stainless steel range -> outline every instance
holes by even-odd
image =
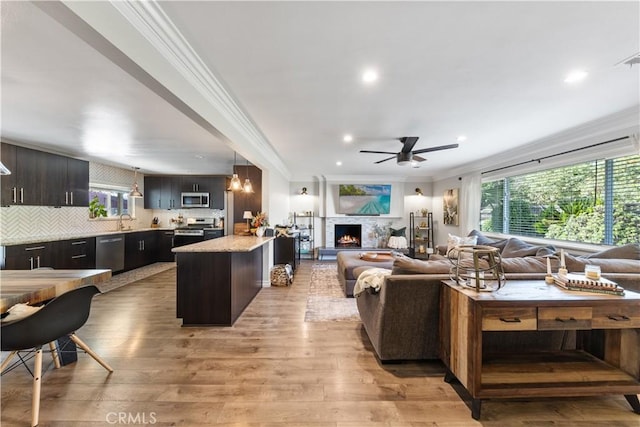
[[[214,227],[215,222],[215,218],[206,218],[200,217],[198,218],[187,218],[186,222],[188,226],[176,228],[174,232],[174,247],[182,246],[224,236],[224,229]]]

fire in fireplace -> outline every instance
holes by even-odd
[[[361,224],[336,224],[334,229],[335,235],[335,247],[361,247]]]

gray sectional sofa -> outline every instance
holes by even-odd
[[[435,359],[439,357],[439,340],[440,292],[442,280],[449,280],[449,259],[435,254],[429,261],[422,261],[400,256],[393,262],[391,275],[387,276],[378,292],[368,290],[356,296],[358,312],[378,358],[383,361]],[[613,249],[586,257],[565,256],[568,269],[573,272],[584,271],[585,264],[595,264],[601,267],[603,277],[613,280],[629,290],[640,291],[640,245],[636,244]],[[524,345],[538,347],[542,349],[557,349],[572,345],[572,341],[563,332],[550,331],[546,332],[511,333],[507,332],[488,334],[485,340],[485,351],[512,350]],[[546,257],[534,256],[504,257],[502,261],[507,281],[512,280],[544,279],[546,272]],[[559,264],[558,256],[551,256],[553,271],[557,271]],[[360,265],[351,270],[356,275],[368,267]]]

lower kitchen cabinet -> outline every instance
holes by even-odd
[[[57,269],[92,269],[96,268],[96,241],[95,237],[89,237],[76,239],[51,242],[53,249],[53,259],[52,266]]]
[[[174,243],[174,232],[167,230],[162,230],[158,232],[157,262],[171,262],[175,261],[175,255],[172,250]]]
[[[30,244],[9,246],[5,247],[5,253],[3,269],[12,270],[28,270],[45,267],[53,267],[53,263],[54,259],[53,254],[53,242],[43,242]]]
[[[157,252],[158,236],[155,230],[153,231],[146,231],[126,233],[125,236],[125,263],[124,270],[126,271],[138,268],[155,262]]]
[[[26,270],[38,268],[71,269],[96,269],[96,237],[80,238],[0,247],[0,268],[9,270]],[[174,241],[174,230],[147,230],[127,233],[123,233],[125,240],[125,263],[124,270],[127,271],[157,262],[175,262],[175,255],[171,252]],[[222,237],[222,230],[213,230],[207,238]]]

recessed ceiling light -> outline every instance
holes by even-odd
[[[353,140],[353,139],[352,135],[348,134],[345,134],[343,138],[343,141],[349,143],[347,142],[352,142]]]
[[[569,83],[575,83],[583,80],[587,77],[588,73],[586,71],[582,70],[575,70],[568,74],[564,81],[564,82]]]
[[[462,142],[466,140],[468,138],[464,135],[461,135],[456,138],[456,139],[458,142]]]
[[[378,80],[378,75],[377,71],[372,69],[367,69],[362,75],[362,81],[367,84],[370,84]]]
[[[336,165],[339,166],[343,165],[342,164],[342,162],[340,161],[336,161]]]
[[[198,159],[204,159],[204,156],[202,155],[195,155],[195,158]]]

